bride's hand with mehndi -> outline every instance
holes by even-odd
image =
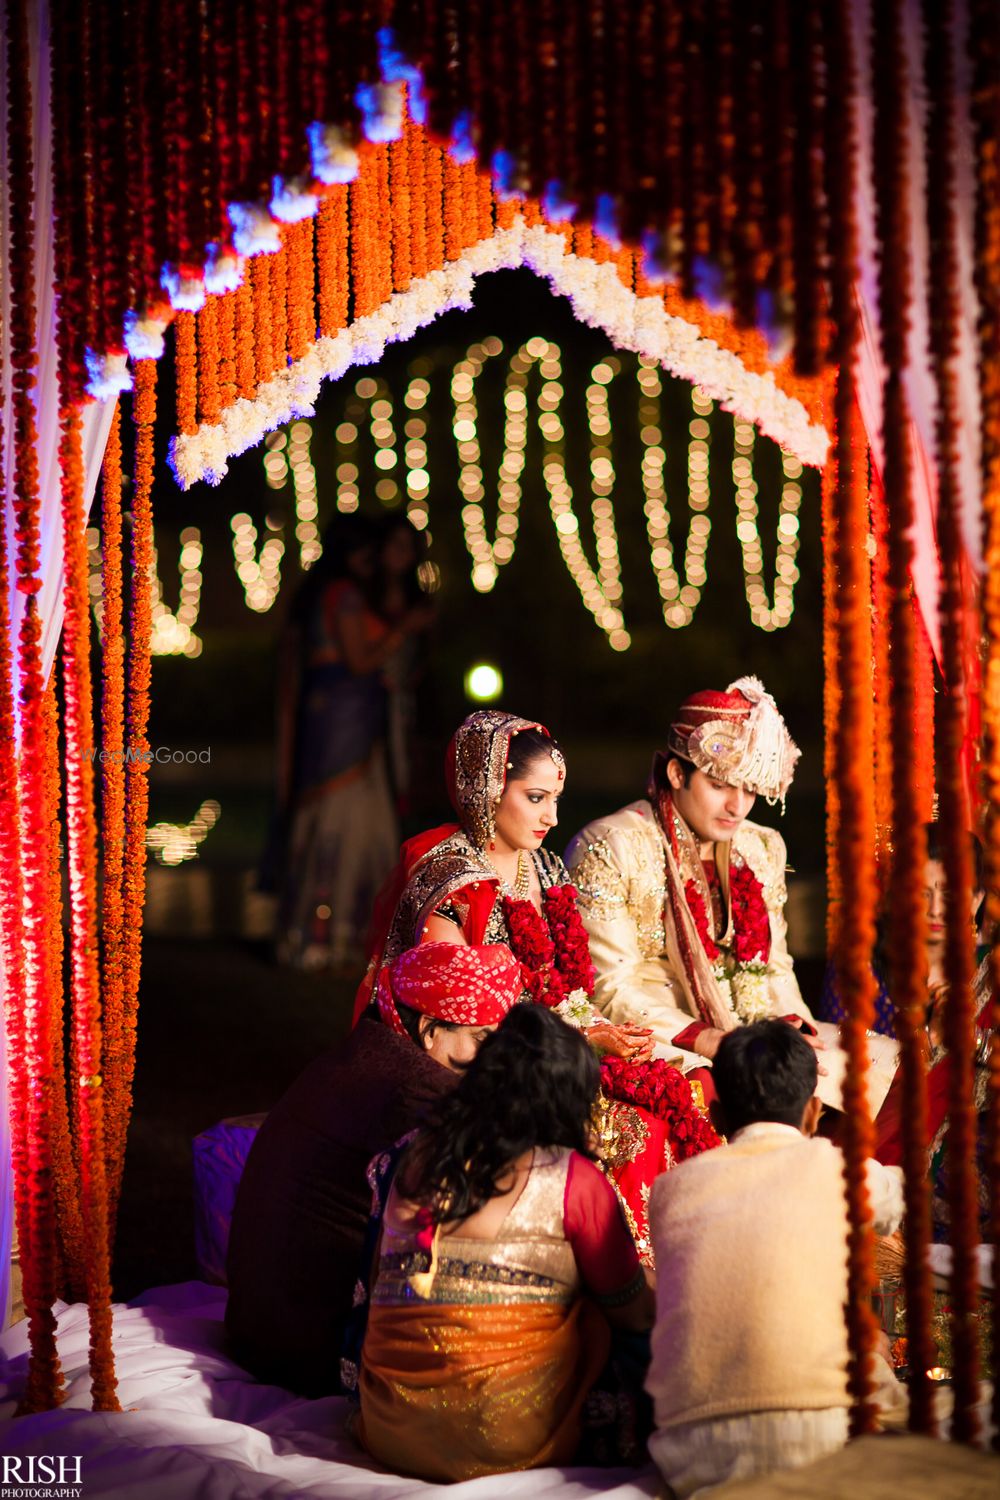
[[[651,1030],[633,1023],[613,1024],[605,1020],[600,1020],[586,1029],[588,1042],[601,1054],[619,1057],[635,1063],[648,1062],[652,1056],[653,1042]]]

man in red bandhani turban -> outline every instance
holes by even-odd
[[[734,681],[726,690],[693,693],[681,706],[667,733],[666,747],[655,754],[646,798],[589,825],[573,840],[567,854],[598,975],[594,999],[615,1024],[633,1020],[653,1028],[659,1051],[687,1067],[712,1059],[725,1033],[742,1023],[775,1015],[811,1029],[811,1015],[801,996],[786,943],[786,846],[778,832],[747,820],[757,795],[783,804],[799,755],[773,699],[755,677]]]
[[[430,1102],[453,1085],[457,1072],[522,995],[521,967],[504,945],[468,946],[435,941],[405,952],[380,973],[372,1004],[347,1038],[311,1063],[265,1119],[252,1146],[239,1187],[229,1236],[227,1332],[236,1358],[262,1380],[314,1396],[334,1391],[345,1322],[351,1309],[371,1200],[367,1165],[416,1126]]]

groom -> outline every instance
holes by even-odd
[[[785,1018],[812,1041],[811,1015],[801,996],[786,943],[786,844],[777,832],[747,820],[757,795],[782,805],[800,755],[772,698],[756,678],[745,676],[723,691],[698,691],[683,704],[668,731],[666,748],[655,755],[646,798],[586,826],[570,844],[566,858],[575,885],[597,975],[594,1001],[614,1023],[639,1022],[653,1029],[658,1052],[691,1067],[713,1057],[728,1030],[765,1017]]]

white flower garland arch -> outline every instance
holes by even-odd
[[[313,415],[322,381],[339,379],[352,366],[378,362],[390,342],[403,342],[450,308],[471,308],[476,278],[496,270],[524,267],[545,278],[556,294],[568,297],[578,321],[603,331],[615,346],[657,361],[666,371],[701,387],[719,406],[746,420],[810,466],[823,466],[830,440],[825,427],[812,421],[803,404],[780,389],[772,372],[750,372],[738,355],[703,335],[699,327],[667,312],[659,296],[639,296],[624,286],[613,263],[600,263],[567,251],[563,234],[544,227],[529,227],[520,216],[513,225],[474,245],[457,259],[414,281],[374,312],[355,321],[335,336],[318,339],[305,355],[262,385],[253,401],[242,397],[225,409],[220,420],[171,439],[170,462],[182,490],[202,480],[217,485],[227,471],[229,459],[257,445],[269,431],[293,419]]]

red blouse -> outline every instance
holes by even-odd
[[[570,1158],[564,1197],[564,1233],[573,1250],[581,1278],[587,1291],[599,1299],[615,1299],[635,1284],[642,1273],[637,1251],[617,1197],[609,1181],[596,1166],[575,1151]]]

